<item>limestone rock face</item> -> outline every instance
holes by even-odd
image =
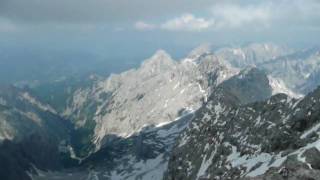
[[[211,54],[200,54],[191,56],[179,62],[172,60],[170,56],[161,49],[149,59],[142,63],[141,67],[116,75],[112,75],[107,79],[99,81],[89,88],[77,90],[71,100],[69,106],[65,112],[65,115],[75,119],[78,127],[86,127],[90,124],[94,124],[92,139],[97,148],[101,147],[107,140],[106,136],[112,134],[123,137],[127,137],[135,133],[140,131],[143,127],[173,121],[183,112],[193,111],[199,108],[206,99],[211,88],[216,86],[225,80],[236,74],[238,71],[230,66],[222,60]]]

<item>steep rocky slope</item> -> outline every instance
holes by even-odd
[[[63,167],[63,158],[59,149],[59,144],[63,141],[67,141],[69,132],[71,128],[70,124],[59,116],[56,113],[50,106],[42,103],[25,91],[17,89],[11,86],[2,86],[0,89],[0,179],[12,180],[21,179],[29,179],[28,172],[34,172],[35,167],[45,170],[50,169],[58,169]]]
[[[179,62],[173,61],[166,52],[159,50],[156,54],[142,64],[140,68],[128,71],[117,75],[113,75],[105,80],[99,81],[89,88],[80,89],[76,91],[65,112],[66,116],[71,118],[80,129],[91,127],[90,141],[94,143],[97,149],[109,141],[107,136],[112,134],[123,137],[127,137],[141,130],[144,126],[154,125],[175,120],[183,111],[190,111],[198,109],[205,100],[211,88],[219,84],[226,79],[237,73],[237,70],[232,68],[222,60],[217,58],[215,55],[205,53],[201,54],[193,54],[187,58]],[[87,132],[84,136],[88,137]]]
[[[320,88],[301,99],[293,99],[284,94],[280,94],[273,96],[268,100],[247,104],[243,104],[238,98],[234,97],[234,93],[223,89],[209,97],[209,101],[197,113],[191,125],[180,136],[171,156],[166,179],[238,179],[244,177],[255,179],[267,178],[272,179],[284,179],[281,169],[285,168],[289,173],[290,179],[305,179],[319,177],[318,166],[319,162],[316,157],[320,150],[318,134],[319,126]]]

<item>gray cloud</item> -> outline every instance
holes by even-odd
[[[148,0],[48,0],[0,0],[0,26],[2,29],[13,30],[14,25],[20,25],[37,24],[62,27],[67,26],[82,27],[86,28],[90,25],[80,25],[83,24],[92,24],[89,26],[105,25],[117,27],[124,27],[134,25],[135,29],[142,30],[152,30],[157,29],[178,31],[176,30],[197,30],[227,28],[242,28],[243,26],[258,27],[289,26],[303,26],[306,28],[317,29],[320,25],[320,0],[271,0],[267,1],[251,0],[235,1],[237,0],[228,0],[224,1],[220,0],[162,0],[160,1]],[[184,18],[186,13],[189,18]]]
[[[105,49],[105,45],[116,50],[124,44],[131,43],[133,48],[140,49],[139,46],[154,46],[161,47],[173,44],[180,46],[191,46],[202,42],[209,41],[216,43],[258,41],[273,40],[286,42],[290,41],[303,42],[318,42],[318,35],[320,31],[320,0],[271,0],[267,1],[255,0],[0,0],[0,40],[7,38],[7,42],[19,44],[18,41],[33,42],[41,41],[45,44],[50,40],[62,47],[73,38],[75,41],[72,46],[81,46],[92,41],[90,48],[94,49],[98,47]],[[196,35],[189,34],[196,31]]]
[[[202,10],[215,1],[205,0],[200,0],[196,1],[190,0],[162,0],[160,1],[148,0],[76,0],[0,0],[0,16],[16,21],[29,22],[73,22],[80,23],[105,22],[109,23],[118,22],[126,22],[140,19],[151,18],[155,18],[161,16],[168,16],[181,13],[193,11]]]

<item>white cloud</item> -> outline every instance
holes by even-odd
[[[142,31],[152,30],[156,28],[157,27],[153,24],[151,24],[141,21],[139,21],[134,24],[135,29]]]
[[[190,11],[192,13],[186,13],[158,24],[150,24],[139,20],[135,25],[135,28],[139,30],[151,30],[156,29],[160,30],[175,31],[201,32],[207,30],[216,30],[220,31],[229,30],[234,30],[236,31],[245,29],[252,30],[288,29],[306,27],[310,27],[317,30],[320,26],[320,0],[271,0],[269,1],[218,1],[213,5],[208,5],[207,12],[204,8],[205,15],[201,17],[197,17]]]
[[[171,20],[169,20],[161,25],[161,28],[166,30],[177,31],[201,31],[209,28],[213,23],[213,21],[204,19],[205,18],[196,18],[194,15],[190,14],[185,14],[180,17],[175,18]]]
[[[270,1],[262,1],[254,3],[247,4],[235,3],[219,3],[213,6],[211,10],[212,12],[211,18],[215,20],[215,28],[231,28],[254,27],[277,27],[300,26],[304,24],[314,25],[318,26],[320,21],[315,20],[320,18],[320,1],[316,0],[311,0],[307,1],[303,0],[272,0]]]
[[[216,22],[215,27],[218,28],[234,28],[241,27],[247,25],[259,25],[257,26],[263,25],[265,26],[269,24],[271,20],[272,16],[271,5],[269,4],[257,5],[253,6],[253,5],[242,6],[235,4],[219,4],[221,5],[217,5],[212,8],[212,17]]]

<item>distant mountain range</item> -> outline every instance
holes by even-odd
[[[285,178],[281,172],[288,171],[291,179],[307,179],[320,177],[317,158],[320,148],[318,144],[320,90],[316,88],[320,83],[318,76],[320,71],[320,50],[316,48],[297,50],[270,44],[253,44],[243,47],[229,47],[211,50],[209,45],[199,46],[186,57],[180,60],[173,60],[171,56],[163,50],[159,50],[151,57],[143,62],[140,67],[106,77],[95,75],[80,79],[76,78],[47,82],[22,88],[10,86],[0,87],[0,179],[109,179],[113,180],[132,179],[171,179],[261,179],[265,178],[278,179]]]

